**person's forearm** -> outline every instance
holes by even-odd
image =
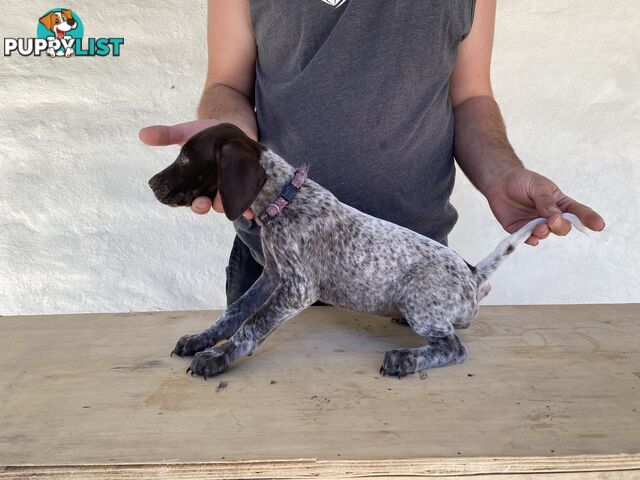
[[[459,166],[477,189],[485,194],[506,172],[514,168],[522,168],[522,163],[516,155],[507,138],[505,126],[498,105],[491,96],[480,96],[468,99],[454,108],[455,131],[454,138],[454,155]]]
[[[206,119],[211,118],[220,119],[235,124],[242,129],[250,136],[256,139],[258,135],[255,113],[253,106],[249,99],[244,95],[231,87],[217,83],[213,83],[206,87],[201,98],[197,113],[199,119]]]

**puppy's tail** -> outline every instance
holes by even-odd
[[[513,252],[517,246],[525,241],[531,234],[537,225],[542,224],[547,222],[547,218],[538,218],[531,221],[510,236],[504,239],[491,254],[476,265],[476,275],[478,279],[478,284],[484,282],[497,268],[507,255]],[[571,222],[573,226],[582,232],[587,233],[586,229],[579,219],[575,215],[568,213],[564,213],[562,217]]]

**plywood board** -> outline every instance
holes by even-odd
[[[188,360],[168,356],[178,336],[205,328],[217,317],[218,312],[191,312],[14,317],[0,318],[0,463],[0,476],[30,474],[27,465],[85,465],[105,475],[114,473],[148,476],[168,467],[192,471],[204,468],[208,479],[217,471],[257,477],[257,471],[273,476],[275,465],[290,475],[294,470],[314,476],[380,469],[379,475],[393,475],[396,467],[406,474],[488,474],[619,470],[640,475],[640,305],[590,306],[485,307],[469,329],[460,332],[471,354],[466,363],[400,379],[379,376],[378,371],[384,351],[399,346],[418,346],[421,339],[407,327],[391,323],[387,318],[367,316],[331,307],[312,307],[272,335],[256,354],[239,362],[221,376],[205,381],[184,374]],[[135,464],[139,467],[93,467],[87,465]]]

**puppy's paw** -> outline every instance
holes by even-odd
[[[191,356],[196,353],[204,350],[216,343],[206,335],[202,333],[199,334],[182,336],[178,341],[170,356],[177,355],[181,357],[186,356]]]
[[[415,373],[417,370],[418,359],[415,351],[408,349],[394,349],[385,353],[383,363],[380,369],[380,374],[385,375],[396,376],[400,378],[409,374]]]
[[[187,372],[193,374],[203,376],[205,380],[209,377],[222,373],[228,368],[235,359],[236,346],[229,341],[219,346],[215,347],[196,353]]]
[[[71,48],[67,48],[65,52],[65,57],[68,58],[74,55],[75,53],[73,49]]]

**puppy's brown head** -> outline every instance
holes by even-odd
[[[206,196],[213,200],[219,190],[226,216],[231,220],[236,220],[248,209],[257,196],[267,179],[266,172],[259,162],[261,154],[267,148],[248,137],[244,132],[234,125],[225,123],[204,130],[195,135],[186,142],[175,162],[149,180],[149,184],[159,202],[171,206],[188,206],[197,196]]]

